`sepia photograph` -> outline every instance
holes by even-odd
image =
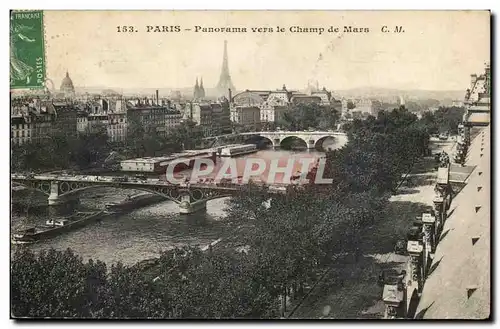
[[[408,10],[404,11],[266,10],[11,10],[9,47],[10,115],[10,319],[18,321],[28,319],[257,320],[488,320],[492,319],[491,164],[491,12],[487,10]]]

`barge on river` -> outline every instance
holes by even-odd
[[[16,232],[13,234],[12,241],[15,244],[19,244],[30,243],[55,236],[63,232],[78,228],[100,219],[104,213],[103,211],[99,211],[95,212],[79,212],[70,216],[50,219],[46,221],[45,225],[38,227],[33,227]]]
[[[123,160],[120,164],[122,172],[132,172],[150,175],[157,177],[157,174],[165,173],[171,166],[174,173],[180,172],[188,169],[192,169],[196,161],[202,159],[209,159],[216,163],[216,152],[212,149],[206,149],[204,150],[187,150],[183,152],[171,154],[167,156],[157,157],[147,157]]]
[[[105,205],[105,214],[122,214],[133,210],[137,208],[152,205],[162,201],[166,199],[162,196],[153,194],[146,193],[148,194],[141,194],[133,197],[129,197],[128,199],[123,202],[117,203],[109,203]]]
[[[221,151],[220,156],[223,157],[234,157],[248,154],[257,152],[258,150],[256,145],[254,144],[241,144],[239,145],[230,145],[232,146],[222,148]]]
[[[26,244],[53,237],[67,231],[82,227],[88,224],[99,221],[101,219],[112,214],[121,214],[133,211],[134,209],[150,205],[161,201],[164,199],[162,196],[149,194],[141,194],[134,197],[129,197],[126,201],[119,203],[106,204],[106,210],[94,212],[79,212],[70,216],[65,217],[53,218],[48,219],[45,224],[39,227],[33,227],[16,232],[12,235],[12,243],[17,244]]]

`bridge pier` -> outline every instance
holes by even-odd
[[[50,216],[62,216],[67,215],[73,213],[76,207],[80,202],[79,196],[75,195],[68,197],[60,196],[59,191],[59,182],[53,180],[50,184],[50,193],[48,199],[48,212]]]
[[[191,214],[200,211],[206,211],[206,205],[207,201],[203,200],[193,201],[190,194],[186,194],[181,196],[181,201],[179,205],[179,213],[182,214]]]
[[[308,150],[315,149],[315,147],[316,141],[311,139],[308,142],[307,146]]]
[[[272,139],[273,148],[276,149],[274,150],[280,149],[281,141],[279,138],[274,138],[276,139]]]
[[[49,206],[56,205],[57,205],[63,202],[62,201],[59,196],[59,183],[55,181],[51,181],[53,182],[50,182],[50,194],[48,198],[48,202]]]

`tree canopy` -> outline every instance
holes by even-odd
[[[298,130],[317,129],[325,130],[334,128],[339,118],[339,114],[337,110],[326,107],[313,103],[308,104],[300,103],[295,105],[289,110],[284,113],[282,119],[278,121],[277,125],[285,129],[294,131]]]

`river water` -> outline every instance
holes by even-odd
[[[128,266],[142,260],[158,256],[161,251],[186,245],[197,246],[204,246],[217,239],[225,236],[233,230],[228,223],[224,221],[227,198],[208,201],[206,212],[201,212],[189,215],[179,215],[178,205],[171,201],[166,201],[136,210],[128,214],[106,218],[100,222],[92,224],[28,246],[35,251],[51,248],[62,250],[68,248],[72,249],[85,259],[99,259],[109,265],[120,261]],[[110,188],[98,188],[81,192],[80,197],[80,210],[103,209],[106,203],[123,201],[133,191]],[[282,150],[262,150],[246,157],[269,159],[288,157],[311,156],[320,156],[318,151],[306,151],[298,152]],[[48,218],[44,215],[26,214],[21,215],[13,213],[11,218],[13,230],[36,224],[41,225]],[[13,250],[19,246],[13,245]]]

